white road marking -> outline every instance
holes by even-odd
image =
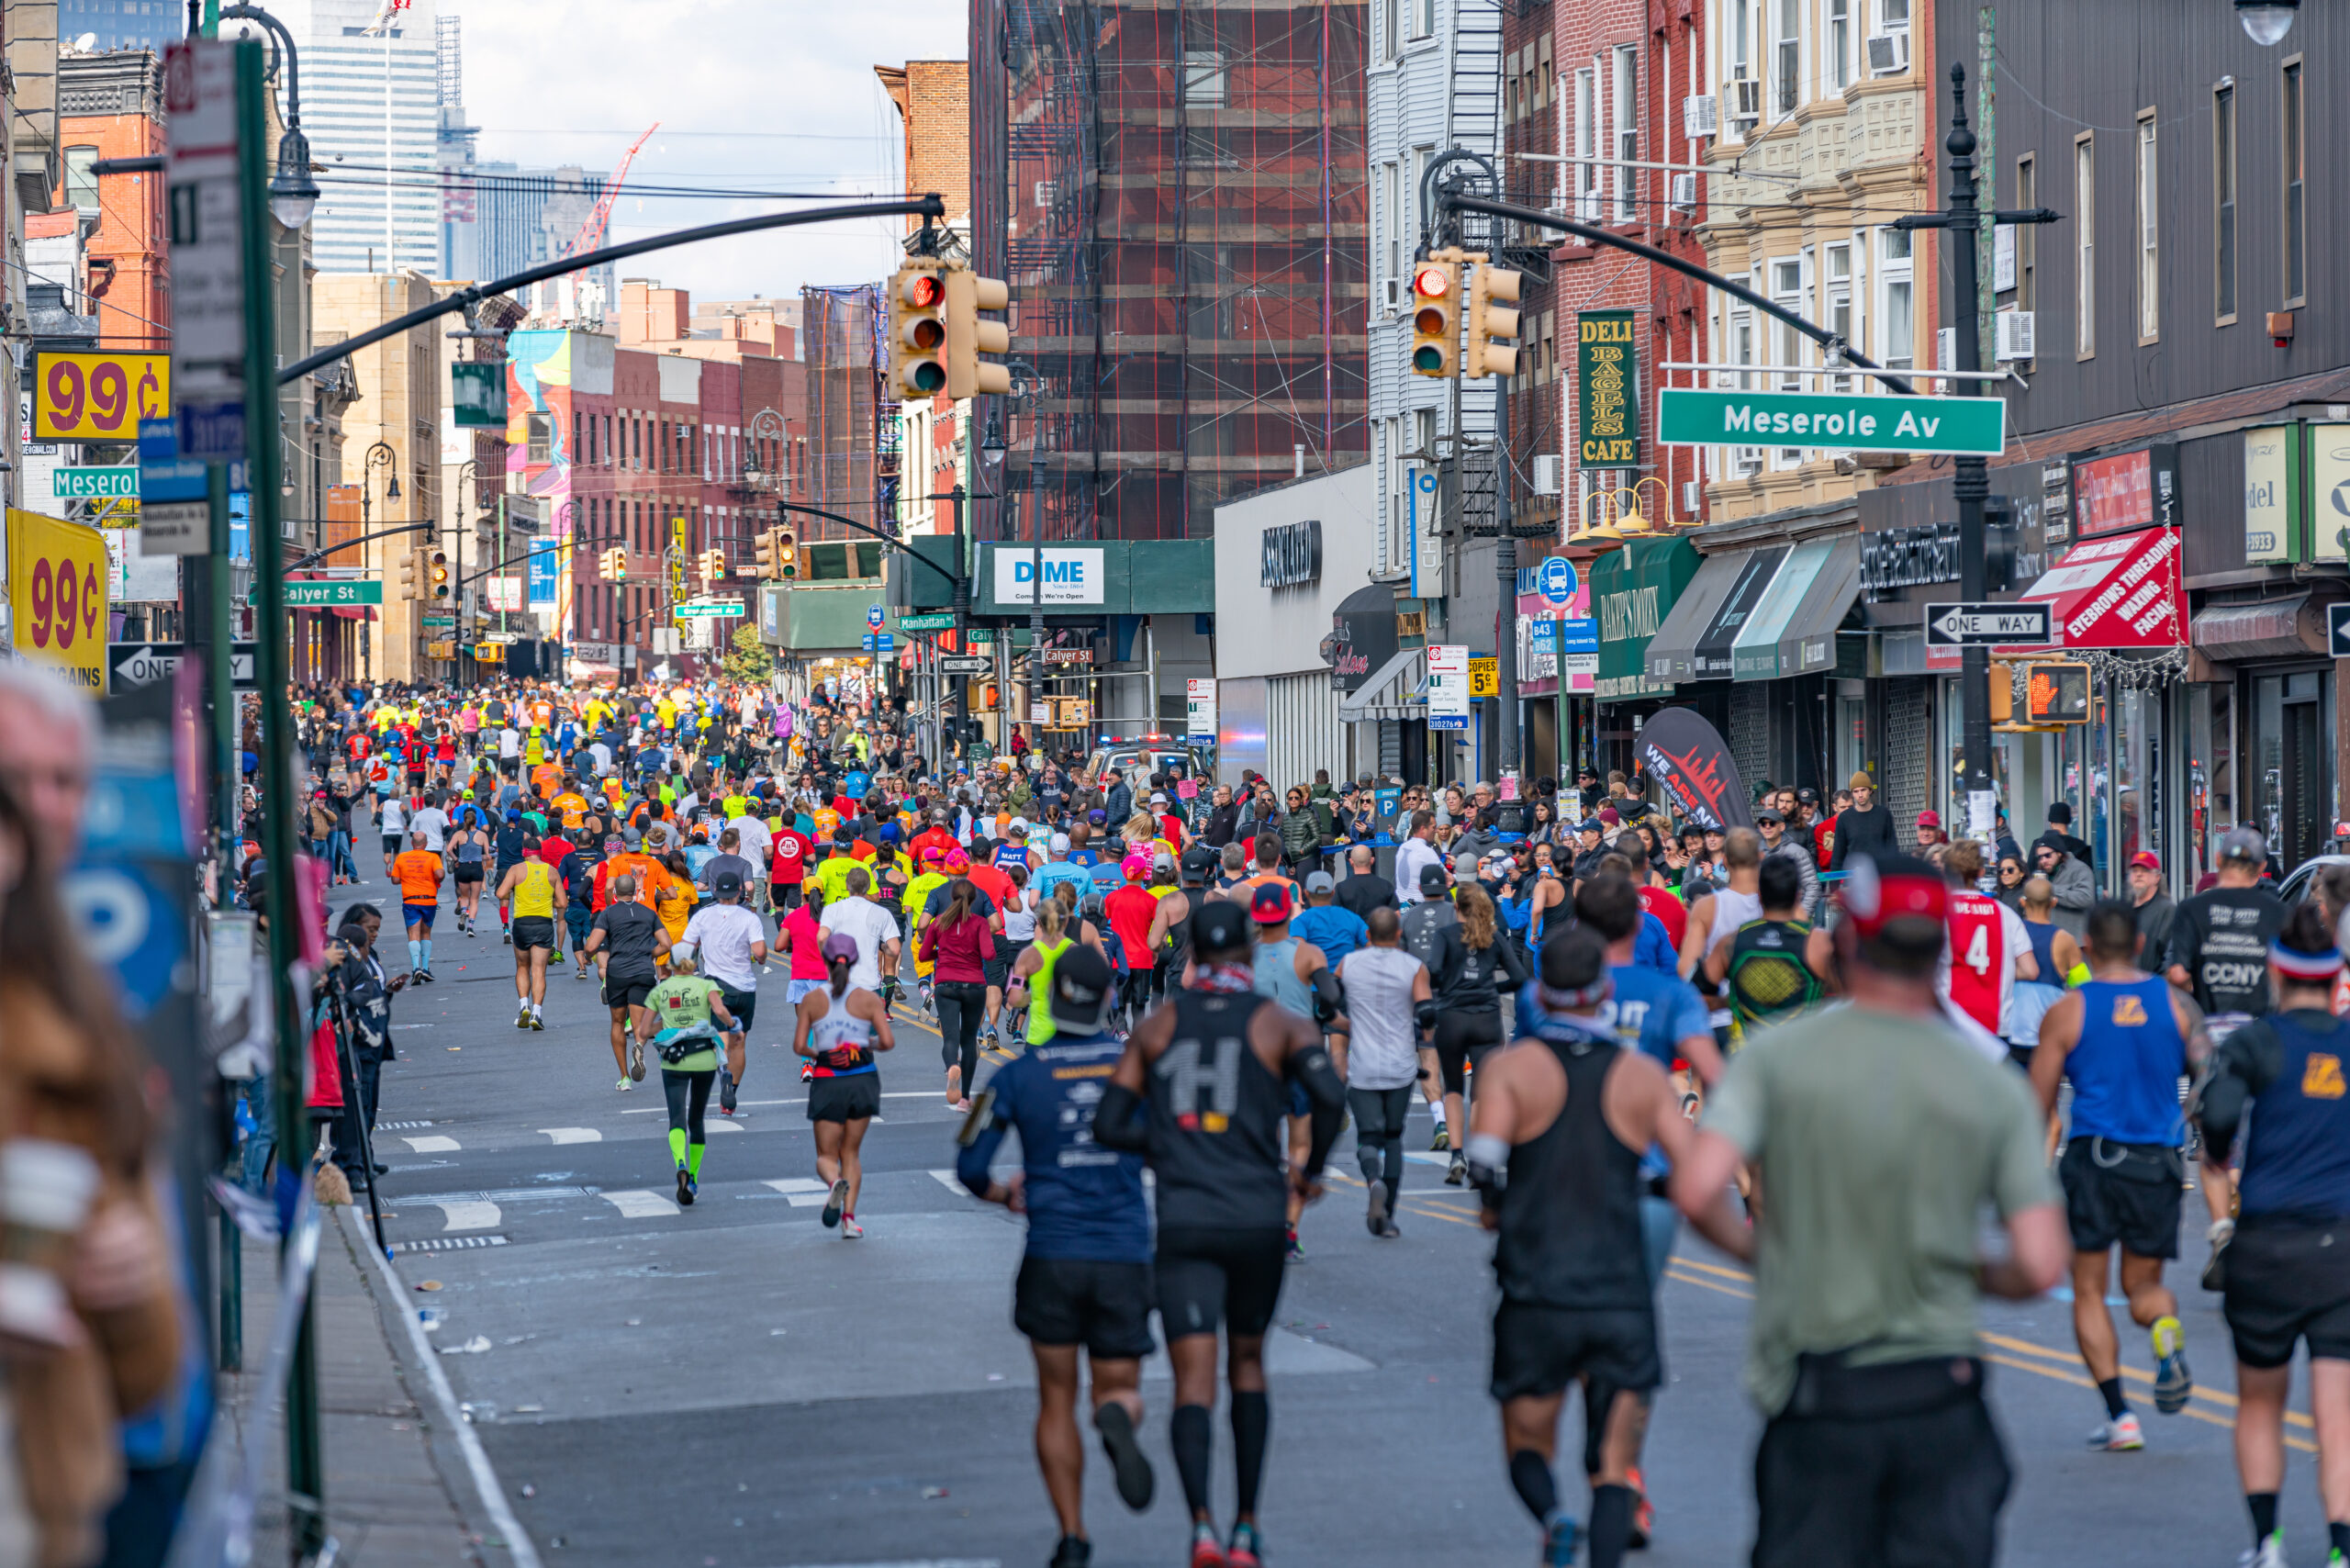
[[[824,1182],[807,1178],[766,1180],[763,1183],[785,1196],[794,1208],[822,1205],[827,1199],[830,1189]]]
[[[598,1129],[583,1127],[554,1127],[537,1129],[542,1135],[549,1137],[554,1145],[594,1143],[602,1141],[602,1133]]]
[[[428,1135],[417,1137],[403,1137],[401,1140],[409,1145],[412,1151],[419,1154],[451,1152],[459,1151],[462,1147],[456,1139],[444,1136]]]
[[[705,1124],[705,1134],[713,1134],[721,1131],[738,1133],[745,1130],[742,1125],[727,1118],[721,1117],[709,1119]]]
[[[1423,1164],[1449,1168],[1451,1158],[1449,1152],[1405,1151],[1404,1157],[1407,1161]]]
[[[617,1209],[623,1218],[676,1217],[681,1211],[671,1198],[649,1190],[627,1190],[599,1194]]]
[[[971,1195],[960,1180],[956,1171],[950,1169],[932,1169],[927,1173],[957,1194],[968,1197]]]
[[[493,1229],[500,1223],[501,1211],[497,1204],[484,1200],[446,1200],[433,1203],[445,1215],[444,1232]]]

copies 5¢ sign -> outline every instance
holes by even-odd
[[[75,684],[95,694],[106,690],[109,563],[104,536],[95,529],[12,509],[8,513],[8,591],[16,653],[59,666]]]
[[[140,420],[166,417],[170,411],[170,355],[159,353],[42,352],[37,355],[33,379],[33,439],[45,442],[136,442]]]

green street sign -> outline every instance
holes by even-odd
[[[453,629],[456,622],[453,614],[429,612],[420,616],[420,625],[427,630],[440,630]]]
[[[968,627],[966,633],[968,643],[974,646],[992,644],[996,640],[996,629],[990,627]]]
[[[1995,397],[1959,398],[1886,395],[1854,395],[1667,388],[1659,393],[1658,439],[1667,444],[1807,447],[1945,454],[1998,455],[2004,448],[2005,399]]]
[[[923,633],[953,630],[954,617],[950,611],[901,617],[897,623],[897,629],[910,633]]]
[[[504,363],[457,362],[452,364],[452,408],[457,428],[503,428],[508,424]]]
[[[135,465],[58,468],[53,471],[53,498],[59,499],[80,498],[137,498],[140,495],[140,468]]]
[[[330,580],[327,581],[289,581],[284,584],[285,603],[287,608],[350,607],[381,605],[384,601],[382,582],[371,580]]]

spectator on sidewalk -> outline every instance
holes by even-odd
[[[1886,857],[1899,853],[1889,813],[1874,805],[1875,783],[1865,771],[1854,771],[1848,782],[1852,805],[1838,812],[1834,820],[1833,846],[1829,868],[1833,871],[1843,871],[1853,856]]]

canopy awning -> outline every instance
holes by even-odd
[[[2323,607],[2312,604],[2308,591],[2271,599],[2210,606],[2193,616],[2190,628],[2192,645],[2208,658],[2220,663],[2306,656],[2327,652],[2328,641]]]
[[[1836,662],[1835,633],[1859,592],[1859,539],[1848,534],[1834,540],[1815,540],[1797,545],[1779,572],[1770,593],[1733,647],[1733,678],[1740,681],[1794,677],[1831,669]]]
[[[2188,621],[2181,592],[2179,535],[2176,530],[2154,527],[2080,543],[2020,597],[2020,602],[2045,602],[2051,606],[2052,635],[2046,647],[2134,650],[2176,647],[2188,643]]]
[[[1646,664],[1650,681],[1655,685],[1671,686],[1697,678],[1694,669],[1696,647],[1747,566],[1750,551],[1707,557],[1699,566],[1649,643]]]
[[[1426,719],[1427,652],[1424,646],[1400,650],[1369,676],[1357,689],[1341,697],[1338,718],[1344,722]]]

